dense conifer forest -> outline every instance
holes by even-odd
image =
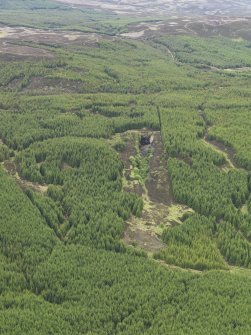
[[[194,32],[195,27],[173,31],[173,18],[126,16],[110,11],[71,5],[51,0],[0,0],[0,333],[4,335],[69,335],[202,335],[251,335],[251,329],[251,43],[251,38],[234,38],[229,34],[237,28],[228,22],[221,34]],[[145,37],[139,34],[146,25],[150,27]]]

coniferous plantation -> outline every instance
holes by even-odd
[[[107,9],[85,1],[0,0],[0,333],[4,335],[167,335],[251,335],[251,34],[251,20],[231,11],[226,18],[224,6],[218,12],[205,15],[195,11],[192,19],[181,12],[166,14],[148,11],[145,15],[129,8],[127,12],[119,11],[112,0]]]

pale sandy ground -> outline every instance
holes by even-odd
[[[143,31],[134,32],[130,32],[121,34],[121,36],[125,37],[134,38],[136,39],[144,36],[145,30],[141,30]]]
[[[0,29],[0,38],[4,38],[9,35],[8,34],[8,33],[4,31],[1,31]]]

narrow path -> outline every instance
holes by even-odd
[[[193,23],[194,22],[187,22],[189,23],[185,24],[184,28],[191,33],[193,34],[191,35],[198,35],[197,32],[196,32],[189,27],[189,25]]]
[[[174,265],[169,264],[162,260],[159,260],[153,259],[154,261],[155,262],[168,269],[173,270],[181,271],[186,272],[194,273],[200,275],[209,271],[212,271],[210,270],[206,270],[202,271],[189,268],[184,268]],[[226,270],[216,270],[218,271],[235,275],[244,275],[245,277],[247,276],[251,278],[251,269],[244,268],[235,266],[228,265],[228,269]]]
[[[233,155],[234,155],[231,149],[226,146],[221,142],[214,140],[208,140],[207,137],[205,137],[201,140],[205,143],[204,144],[209,146],[214,150],[224,155],[226,162],[222,168],[227,170],[230,169],[235,169],[237,168],[233,160]]]
[[[234,274],[243,275],[247,276],[251,278],[251,269],[244,268],[240,267],[233,266],[229,266],[230,270],[230,273]]]
[[[212,149],[224,155],[226,162],[227,163],[220,167],[222,170],[227,172],[231,169],[241,170],[244,171],[249,172],[245,169],[240,167],[235,163],[234,158],[234,149],[229,146],[225,145],[223,142],[215,140],[209,140],[208,137],[209,132],[211,127],[209,126],[205,115],[203,111],[204,110],[199,109],[199,114],[203,119],[206,125],[206,131],[203,139],[201,140],[206,144],[204,145],[209,145]],[[245,203],[243,203],[239,209],[245,214],[249,214],[248,213],[247,203],[248,199],[246,199]],[[240,227],[239,231],[244,239],[250,243],[251,241],[245,236],[244,232],[243,232]]]
[[[171,48],[166,47],[167,51],[170,55],[173,61],[177,63],[178,63],[178,62],[175,57],[174,53],[169,49]]]
[[[217,140],[209,140],[209,132],[212,127],[208,123],[206,116],[203,110],[203,106],[200,106],[198,113],[205,123],[206,127],[206,130],[204,136],[202,140],[204,144],[209,146],[214,150],[224,155],[226,162],[225,166],[223,166],[223,169],[237,169],[236,163],[234,161],[234,151],[231,147],[226,145],[222,142]]]
[[[174,265],[169,264],[162,260],[155,260],[154,258],[154,261],[162,266],[163,266],[168,269],[180,271],[193,273],[201,275],[204,272],[202,271],[189,268],[184,268]]]

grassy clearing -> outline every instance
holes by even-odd
[[[241,210],[242,214],[248,214],[249,213],[248,206],[249,205],[245,204],[241,207]]]
[[[167,217],[169,222],[177,223],[178,224],[182,224],[182,217],[186,214],[188,215],[194,213],[193,209],[192,209],[187,206],[179,204],[172,204],[168,209],[168,215]]]
[[[144,185],[145,181],[148,176],[149,172],[149,161],[151,157],[152,153],[149,151],[146,156],[142,156],[141,154],[137,154],[136,156],[132,156],[131,155],[130,160],[132,164],[132,172],[131,176],[133,180],[137,180],[142,185]]]

